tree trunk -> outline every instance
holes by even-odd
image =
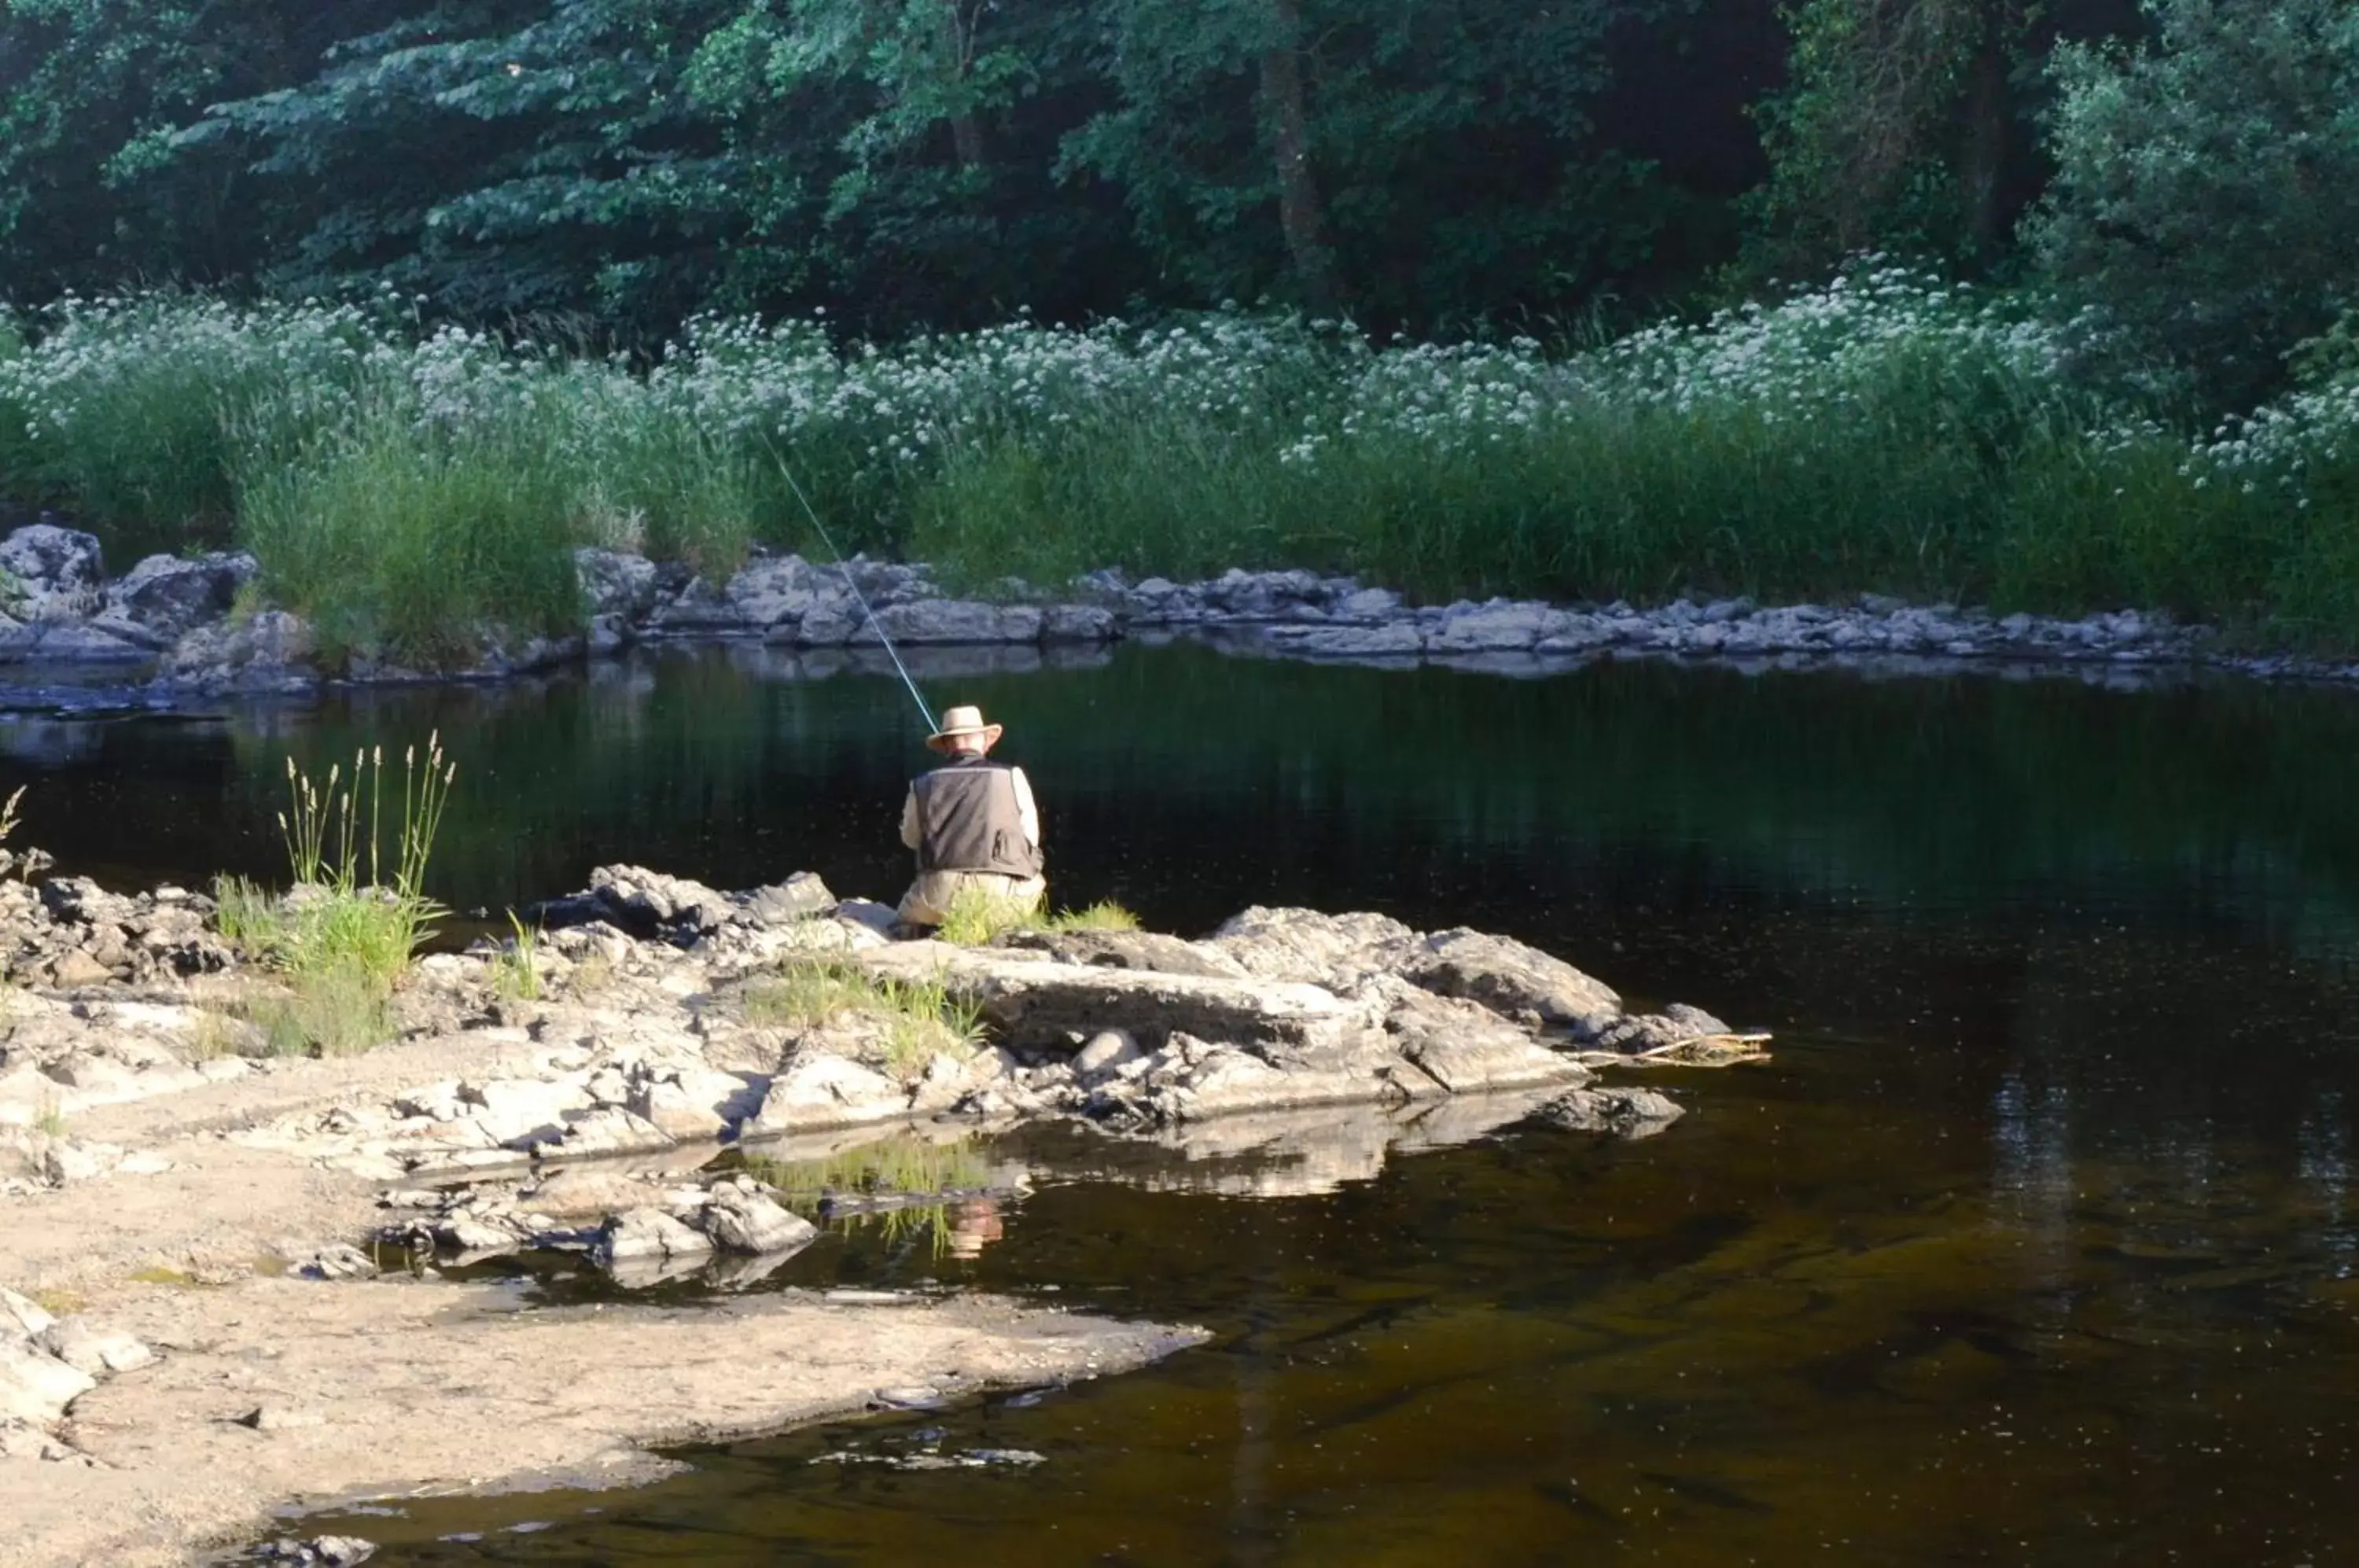
[[[944,71],[954,87],[964,82],[970,65],[970,30],[960,13],[960,0],[942,0],[941,23]],[[974,170],[984,163],[985,150],[981,125],[971,110],[961,108],[949,116],[954,151],[961,169]]]
[[[1301,25],[1299,0],[1273,0],[1279,25],[1279,39],[1261,56],[1260,89],[1271,130],[1282,234],[1306,302],[1313,310],[1330,310],[1337,299],[1332,256],[1325,242],[1321,202],[1310,163],[1308,118],[1300,63]]]
[[[1995,8],[1985,5],[1983,30],[1969,69],[1964,104],[1965,139],[1960,168],[1965,234],[1975,258],[1986,264],[2003,241],[2005,176],[2012,131],[2007,77],[2008,67],[2006,30],[1998,18],[1988,14]]]

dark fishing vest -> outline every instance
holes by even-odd
[[[1027,837],[1009,767],[978,758],[955,762],[918,778],[911,786],[917,806],[919,842],[917,852],[919,871],[983,872],[1026,879],[1042,875],[1042,856]]]

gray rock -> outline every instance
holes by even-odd
[[[1426,637],[1413,622],[1397,622],[1367,626],[1275,626],[1264,635],[1273,645],[1303,657],[1343,659],[1397,659],[1420,655],[1426,648]]]
[[[806,1051],[800,1053],[771,1081],[757,1115],[741,1128],[740,1138],[752,1138],[883,1119],[907,1115],[909,1096],[903,1085],[853,1061],[829,1052]]]
[[[27,1342],[0,1334],[0,1420],[20,1421],[39,1428],[54,1424],[71,1402],[96,1386],[95,1378]]]
[[[1401,1097],[1384,1078],[1370,1073],[1279,1067],[1253,1052],[1175,1034],[1141,1075],[1113,1102],[1158,1123],[1186,1122],[1259,1111]]]
[[[1147,931],[1081,931],[1061,932],[1017,931],[1002,938],[1002,945],[1010,950],[1041,953],[1063,962],[1177,975],[1233,978],[1247,978],[1245,967],[1220,950],[1166,934]]]
[[[7,1336],[13,1324],[15,1336],[30,1339],[47,1332],[57,1321],[54,1316],[32,1301],[4,1287],[0,1287],[0,1336]]]
[[[729,597],[724,589],[701,575],[690,581],[669,603],[661,604],[647,619],[651,630],[669,634],[735,634],[753,630],[742,607]]]
[[[1386,917],[1367,913],[1334,915],[1314,910],[1256,906],[1225,921],[1207,945],[1227,955],[1252,975],[1266,979],[1301,982],[1340,990],[1353,990],[1369,975],[1387,970],[1391,952],[1417,937],[1409,928]]]
[[[1471,1001],[1412,992],[1402,996],[1386,1020],[1386,1030],[1397,1040],[1402,1055],[1450,1094],[1457,1094],[1584,1081],[1591,1075],[1579,1063],[1536,1042],[1529,1035]]]
[[[952,959],[944,975],[952,989],[977,1003],[1002,1042],[1013,1050],[1064,1048],[1109,1029],[1125,1029],[1153,1050],[1178,1032],[1222,1043],[1287,1051],[1329,1049],[1372,1027],[1371,1009],[1313,985],[1291,982],[1234,979],[1075,964],[997,953]],[[903,949],[880,952],[875,958],[906,964],[912,979],[942,964],[940,956]]]
[[[518,1149],[564,1137],[568,1113],[586,1109],[590,1101],[581,1083],[519,1079],[503,1079],[462,1083],[458,1092],[461,1102],[474,1108],[470,1114],[494,1142]]]
[[[1654,1136],[1684,1115],[1684,1109],[1658,1091],[1634,1087],[1585,1087],[1572,1092],[1550,1103],[1538,1113],[1542,1120],[1569,1130],[1606,1133],[1634,1138]]]
[[[162,554],[144,558],[130,572],[108,587],[104,596],[109,612],[154,640],[157,646],[168,646],[198,626],[217,620],[230,612],[238,592],[258,574],[258,565],[251,554],[212,553],[188,560]]]
[[[878,610],[874,621],[858,628],[850,640],[856,645],[878,644],[888,635],[897,645],[912,647],[978,645],[1032,644],[1041,639],[1045,613],[1037,607],[945,599],[915,599]]]
[[[104,576],[101,544],[96,536],[48,524],[37,524],[16,529],[0,542],[0,569],[21,589],[36,597],[93,591],[101,585]]]
[[[1041,640],[1051,643],[1100,643],[1116,639],[1120,635],[1120,623],[1113,612],[1098,605],[1069,605],[1050,606],[1046,612],[1040,632]]]
[[[832,607],[821,607],[804,615],[799,625],[793,640],[799,646],[812,648],[841,648],[850,643],[858,630],[862,617],[856,609],[848,610]]]
[[[836,604],[843,593],[840,587],[824,583],[811,566],[799,556],[756,559],[745,566],[727,585],[726,595],[745,624],[766,631],[792,626],[818,607]]]
[[[530,1148],[538,1159],[592,1158],[666,1150],[675,1147],[677,1140],[662,1128],[620,1106],[602,1106],[569,1116],[562,1127],[552,1136],[544,1128],[510,1141],[510,1147]]]
[[[819,875],[798,871],[782,883],[756,888],[745,897],[744,917],[756,925],[786,924],[823,915],[839,902]]]
[[[144,662],[153,656],[155,647],[133,638],[137,635],[132,627],[111,630],[96,624],[60,621],[35,626],[38,635],[22,652],[22,658],[62,663],[106,664]]]
[[[1502,604],[1481,606],[1449,617],[1425,639],[1428,651],[1442,654],[1532,649],[1541,638],[1556,631],[1560,615],[1542,604]]]
[[[1612,988],[1559,959],[1511,939],[1460,929],[1427,936],[1408,946],[1397,967],[1405,978],[1437,994],[1470,999],[1511,1018],[1528,1016],[1546,1026],[1567,1029],[1577,1039],[1588,1040],[1621,1016],[1620,997]]]
[[[326,1281],[373,1279],[381,1272],[376,1263],[366,1252],[348,1244],[338,1243],[320,1249],[294,1270],[303,1278]]]
[[[326,1425],[325,1413],[313,1409],[279,1403],[269,1403],[256,1407],[235,1419],[240,1423],[264,1434],[315,1429]]]
[[[57,1321],[36,1339],[38,1347],[78,1371],[93,1378],[133,1370],[153,1364],[155,1354],[143,1343],[125,1332],[100,1328],[80,1316]]]
[[[647,1206],[608,1219],[592,1244],[591,1256],[599,1266],[612,1269],[619,1264],[701,1258],[711,1253],[713,1244],[705,1235],[658,1209]]]
[[[1334,602],[1332,613],[1335,619],[1365,625],[1377,625],[1388,621],[1400,612],[1403,601],[1397,593],[1382,589],[1361,589],[1346,593]]]
[[[700,883],[628,866],[599,866],[590,876],[590,894],[603,906],[606,919],[624,930],[644,937],[660,934],[696,934],[714,930],[737,911],[729,897]]]
[[[1134,1036],[1124,1030],[1105,1030],[1092,1038],[1074,1057],[1071,1064],[1073,1073],[1082,1083],[1090,1083],[1113,1075],[1124,1067],[1146,1056]]]
[[[714,1187],[699,1224],[717,1246],[727,1251],[759,1256],[790,1252],[809,1245],[819,1236],[816,1226],[783,1208],[765,1194],[747,1186],[724,1184]]]
[[[690,1141],[719,1138],[745,1116],[757,1114],[764,1092],[737,1075],[705,1069],[687,1068],[663,1079],[643,1080],[632,1088],[626,1105],[631,1113],[674,1139]]]
[[[1674,1046],[1693,1040],[1731,1033],[1729,1027],[1712,1015],[1683,1004],[1672,1004],[1660,1014],[1631,1015],[1615,1020],[1593,1036],[1593,1043],[1600,1049],[1634,1055]]]

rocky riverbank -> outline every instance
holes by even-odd
[[[0,1296],[0,1449],[8,1563],[168,1562],[252,1528],[272,1505],[490,1484],[619,1482],[649,1473],[647,1443],[747,1432],[831,1412],[1098,1375],[1193,1342],[1192,1330],[1115,1323],[951,1295],[846,1300],[755,1284],[777,1273],[844,1205],[955,1212],[953,1247],[984,1246],[1031,1181],[1027,1159],[992,1141],[1023,1126],[1071,1126],[1086,1148],[1139,1150],[1149,1161],[1063,1155],[1102,1177],[1282,1196],[1373,1176],[1388,1158],[1522,1122],[1580,1136],[1650,1136],[1680,1114],[1656,1088],[1600,1078],[1613,1068],[1754,1059],[1760,1043],[1691,1008],[1634,1011],[1605,984],[1524,944],[1469,931],[1419,933],[1378,916],[1252,909],[1201,942],[1129,931],[1016,931],[985,949],[888,939],[880,907],[838,898],[810,876],[734,894],[627,866],[545,907],[539,942],[425,958],[399,988],[388,1041],[342,1060],[268,1056],[249,1018],[284,983],[223,938],[208,898],[172,887],[117,896],[80,879],[0,883],[0,956],[10,982],[0,1028],[0,1278],[23,1294]],[[512,1288],[448,1282],[441,1268],[510,1254],[569,1258],[627,1288],[691,1274],[732,1303],[723,1312],[538,1308]],[[846,1185],[861,1161],[899,1175]]]
[[[160,702],[223,693],[302,694],[326,684],[501,679],[668,641],[729,640],[853,656],[889,638],[901,648],[1087,649],[1130,637],[1194,636],[1245,651],[1281,657],[1379,663],[1434,662],[1531,674],[1569,668],[1603,656],[1767,661],[1790,666],[1917,661],[1927,668],[2057,666],[2125,671],[2214,667],[2266,677],[2359,681],[2359,663],[2241,653],[2211,631],[2132,610],[2064,620],[1864,595],[1852,604],[1761,607],[1745,599],[1573,605],[1503,599],[1416,606],[1393,592],[1307,572],[1242,572],[1191,585],[1101,572],[1048,594],[1013,581],[988,601],[948,594],[923,567],[865,561],[822,566],[792,555],[758,554],[725,582],[610,550],[576,552],[585,616],[580,636],[517,642],[486,627],[478,658],[465,669],[429,671],[360,654],[330,659],[303,619],[260,598],[257,564],[246,554],[149,558],[110,579],[95,538],[49,522],[17,529],[0,545],[0,660],[38,679],[62,671],[112,670]]]

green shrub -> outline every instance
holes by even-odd
[[[429,669],[471,662],[489,634],[556,635],[578,629],[583,617],[581,593],[571,552],[578,536],[565,487],[547,454],[499,430],[423,435],[389,418],[376,418],[353,435],[328,442],[293,464],[255,474],[243,487],[241,537],[263,565],[262,584],[271,598],[311,619],[327,652],[369,652]]]

